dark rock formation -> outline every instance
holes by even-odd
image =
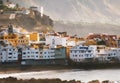
[[[85,83],[83,82],[74,80],[66,81],[68,80],[63,80],[63,81],[59,79],[37,79],[31,78],[33,79],[28,79],[22,80],[24,79],[18,79],[13,77],[9,77],[7,78],[0,78],[0,83]],[[93,80],[91,81],[87,82],[89,83],[100,83],[100,81],[98,80]],[[110,83],[110,81],[108,80],[104,80],[106,81],[102,81],[102,83]],[[114,83],[113,81],[112,83]]]

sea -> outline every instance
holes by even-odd
[[[15,77],[19,79],[29,79],[33,78],[38,79],[43,79],[47,78],[49,79],[58,78],[62,80],[81,80],[82,82],[86,82],[94,80],[98,80],[102,82],[102,81],[107,80],[113,81],[119,83],[120,83],[120,69],[99,69],[95,70],[94,68],[94,70],[90,70],[76,69],[64,69],[66,70],[62,69],[64,70],[55,70],[41,71],[31,72],[27,72],[11,73],[6,73],[0,74],[0,78],[4,78],[8,77],[12,76],[10,77]]]

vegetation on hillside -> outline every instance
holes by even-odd
[[[10,23],[15,24],[13,25],[19,26],[28,30],[29,31],[50,31],[54,29],[52,29],[53,25],[53,21],[49,16],[45,15],[44,14],[42,18],[41,15],[41,13],[40,12],[36,10],[32,10],[25,8],[19,7],[19,4],[15,4],[17,5],[13,8],[9,8],[6,4],[5,6],[2,0],[0,0],[0,25],[2,26],[6,25],[5,26],[9,24]],[[11,14],[15,14],[15,18],[13,19],[9,19]],[[25,12],[24,14],[25,10],[29,10],[30,12],[29,14],[25,14]],[[22,12],[20,13],[15,13],[17,12]],[[11,3],[10,1],[8,4]]]

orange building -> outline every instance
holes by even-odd
[[[30,41],[39,41],[39,33],[35,32],[34,33],[30,33]]]

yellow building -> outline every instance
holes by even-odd
[[[29,43],[29,38],[24,35],[19,36],[16,34],[4,34],[4,35],[0,37],[0,39],[6,40],[6,41],[10,42],[13,46],[24,45],[28,45]]]
[[[39,33],[35,32],[34,33],[30,33],[30,41],[39,41]]]

